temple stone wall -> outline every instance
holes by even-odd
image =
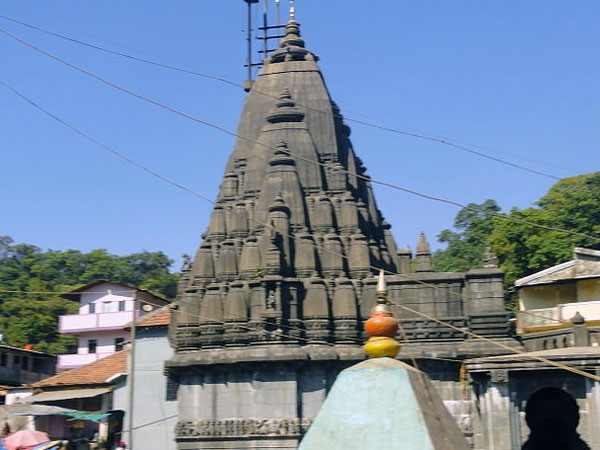
[[[319,361],[301,362],[285,362],[240,364],[202,367],[179,375],[179,398],[184,400],[179,402],[179,422],[176,429],[178,447],[184,449],[233,448],[253,449],[258,445],[294,448],[305,431],[315,417],[340,371],[357,361]],[[459,378],[460,364],[453,362],[425,359],[416,361],[420,368],[427,373],[445,405],[469,441],[472,442],[471,403]]]
[[[580,419],[577,431],[591,449],[600,448],[600,418],[599,414],[600,400],[600,383],[575,374],[571,374],[559,369],[525,370],[492,369],[486,372],[477,371],[471,374],[474,391],[472,403],[474,438],[474,450],[519,450],[530,434],[525,419],[525,409],[528,399],[541,388],[551,387],[562,389],[574,398],[579,408]]]
[[[298,362],[290,364],[270,363],[233,365],[205,368],[199,371],[180,375],[180,397],[189,400],[180,403],[178,425],[176,431],[179,448],[192,449],[217,448],[260,448],[260,446],[294,448],[316,415],[336,375],[349,364],[313,363],[308,364]]]
[[[238,139],[227,165],[215,206],[195,257],[183,268],[170,326],[170,340],[175,352],[166,365],[170,377],[179,382],[179,422],[175,430],[179,450],[218,448],[294,448],[319,409],[335,377],[343,369],[365,358],[363,325],[376,301],[376,273],[385,270],[391,308],[401,327],[396,339],[404,344],[400,357],[406,362],[416,357],[419,368],[428,375],[466,436],[471,438],[470,404],[462,360],[500,354],[506,350],[480,340],[465,338],[463,331],[471,331],[518,348],[520,344],[511,337],[503,302],[503,274],[489,254],[482,267],[465,273],[434,273],[430,248],[424,233],[419,234],[415,251],[397,248],[389,223],[378,208],[367,171],[350,142],[350,130],[329,94],[317,63],[319,58],[305,47],[298,23],[291,19],[278,48],[268,55],[249,92],[239,121]],[[406,310],[403,305],[423,315]]]

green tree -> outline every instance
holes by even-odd
[[[440,233],[437,240],[448,245],[445,249],[437,251],[434,256],[434,266],[437,271],[462,271],[481,266],[484,248],[489,244],[499,259],[500,268],[506,272],[506,283],[509,287],[519,278],[571,259],[574,247],[581,246],[600,250],[600,171],[561,180],[551,187],[548,192],[530,207],[523,209],[513,208],[506,218],[491,216],[483,212],[498,213],[500,209],[494,200],[487,200],[481,204],[470,204],[459,212],[454,221],[455,231],[445,230]],[[555,229],[569,230],[570,234]],[[546,229],[542,227],[550,227],[556,230]]]
[[[501,267],[507,273],[507,282],[512,283],[517,279],[543,269],[571,259],[574,247],[581,246],[600,250],[600,171],[561,180],[551,187],[547,194],[538,200],[533,207],[520,210],[514,207],[509,217],[545,226],[571,231],[579,235],[544,229],[525,223],[494,217],[493,231],[490,236],[490,242],[501,262]]]
[[[58,334],[58,315],[77,313],[77,305],[56,295],[43,294],[43,292],[66,292],[99,279],[106,279],[120,283],[142,288],[168,299],[175,299],[178,275],[169,272],[172,262],[163,252],[149,252],[145,251],[125,256],[112,255],[102,248],[85,253],[75,250],[58,251],[54,250],[43,251],[36,246],[25,244],[15,244],[9,236],[0,237],[0,331],[4,336],[4,343],[17,346],[33,343],[38,350],[53,353],[63,353],[72,349],[75,342],[74,337]]]
[[[483,254],[494,225],[493,217],[485,213],[498,213],[501,209],[494,200],[489,199],[481,204],[470,203],[458,213],[454,220],[454,228],[458,231],[444,230],[437,237],[439,242],[447,244],[445,249],[436,251],[434,255],[434,270],[439,271],[466,271],[472,268],[481,267]]]

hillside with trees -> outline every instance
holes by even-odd
[[[76,313],[78,305],[55,295],[45,294],[49,292],[66,292],[98,279],[105,279],[145,289],[165,298],[174,300],[178,275],[169,272],[172,262],[163,252],[142,252],[124,256],[112,255],[102,248],[85,253],[75,250],[42,250],[35,246],[27,244],[15,244],[9,236],[0,237],[0,332],[3,336],[3,344],[17,346],[32,344],[36,350],[57,354],[72,350],[75,342],[74,337],[58,334],[58,315]]]
[[[562,179],[550,188],[548,192],[530,207],[523,209],[514,208],[508,213],[509,219],[487,214],[500,212],[500,208],[494,200],[487,200],[481,204],[472,204],[458,213],[454,221],[454,230],[444,230],[437,236],[440,242],[447,244],[446,248],[435,253],[434,264],[436,270],[449,271],[462,271],[481,266],[483,252],[486,246],[490,246],[499,259],[501,269],[505,271],[507,285],[512,285],[515,280],[551,266],[571,259],[573,248],[578,246],[596,249],[600,249],[600,171],[575,177]],[[571,234],[538,227],[532,224],[537,224],[551,228],[567,230],[577,234]]]

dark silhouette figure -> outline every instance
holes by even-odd
[[[531,431],[527,442],[523,445],[522,450],[590,450],[589,446],[580,438],[576,430],[579,422],[579,408],[575,400],[567,393],[561,389],[549,387],[535,392],[529,399],[526,406],[526,421]]]

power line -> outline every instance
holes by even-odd
[[[0,83],[34,107],[78,134],[130,164],[145,171],[151,175],[157,178],[189,193],[215,206],[216,202],[175,181],[163,176],[117,151],[80,130],[39,105],[0,79]],[[407,279],[432,288],[441,289],[437,286],[402,274],[398,274],[387,270],[386,272],[393,275],[398,275]],[[272,228],[272,226],[261,222],[252,217],[250,220],[267,228]],[[464,294],[450,291],[451,294],[455,294],[463,299],[469,300]],[[330,252],[345,259],[349,258],[343,254],[339,254],[330,251]],[[294,235],[288,234],[286,237],[297,239]],[[368,266],[375,271],[380,269],[374,266]],[[315,244],[312,245],[318,250],[320,248]]]
[[[581,171],[557,165],[546,161],[542,161],[493,149],[489,147],[477,144],[463,140],[420,129],[408,127],[399,123],[380,118],[374,117],[361,113],[345,109],[347,111],[353,114],[364,117],[364,118],[393,126],[400,127],[426,137],[432,137],[437,138],[443,141],[458,144],[463,146],[508,156],[525,161],[557,169],[575,174],[581,173]],[[546,174],[551,177],[551,174]]]
[[[4,11],[27,17],[31,20],[35,21],[55,27],[96,40],[117,46],[123,48],[151,56],[164,60],[184,64],[183,62],[164,57],[164,56],[157,54],[135,47],[102,37],[88,33],[72,27],[56,23],[34,16],[31,14],[11,8],[7,8],[4,4],[1,4],[0,9]]]
[[[502,344],[493,340],[465,330],[421,312],[414,310],[396,302],[391,302],[399,307],[421,316],[457,330],[476,338],[488,341],[496,345],[504,346],[508,350],[523,354],[524,357],[536,359],[540,361],[574,373],[600,381],[600,377],[596,377],[588,373],[575,368],[564,365],[545,358],[534,356]],[[168,179],[156,173],[149,170],[120,154],[113,152],[118,156],[146,171],[168,182]],[[133,429],[141,428],[158,422],[176,417],[177,416],[172,416],[135,427],[131,427]],[[179,187],[202,198],[207,199],[180,185],[176,185]],[[69,126],[72,130],[77,132],[77,130]],[[56,116],[51,116],[54,118],[60,121]],[[7,87],[8,87],[5,83],[1,83]],[[62,121],[63,125],[68,125]],[[433,359],[442,359],[440,358],[430,358]],[[298,339],[298,337],[294,337],[294,339]]]
[[[369,176],[358,174],[347,169],[335,167],[330,164],[312,160],[293,153],[288,150],[284,150],[287,154],[297,159],[313,164],[339,171],[369,182],[394,189],[429,200],[447,204],[480,213],[490,216],[525,224],[550,231],[554,231],[572,235],[582,238],[589,239],[596,242],[600,242],[600,238],[560,228],[533,222],[504,214],[492,212],[451,200],[423,193],[388,182],[373,179]],[[192,121],[212,128],[239,139],[273,150],[282,150],[236,133],[216,124],[203,120],[163,103],[128,89],[46,51],[0,28],[0,32],[30,48],[35,50],[51,58],[122,92],[142,100]]]
[[[165,421],[176,418],[178,418],[178,415],[172,415],[166,417],[149,422],[139,425],[132,427],[129,429],[122,430],[121,433],[127,432],[134,431],[138,429],[143,428]]]
[[[17,95],[22,99],[60,123],[95,144],[106,150],[125,161],[145,171],[151,175],[157,178],[189,193],[213,205],[217,203],[207,197],[200,194],[175,181],[163,176],[126,156],[78,129],[39,105],[0,79],[0,83]],[[409,279],[418,283],[432,288],[441,289],[436,285],[412,278]],[[260,225],[271,228],[271,226],[254,219],[250,219]],[[449,292],[465,299],[469,298],[462,293]],[[345,259],[349,258],[345,254],[336,254],[336,256],[340,256]],[[389,274],[403,276],[403,274],[398,274],[387,270]],[[297,238],[289,233],[287,237],[295,239]],[[370,266],[371,269],[378,270],[378,267]],[[11,291],[14,293],[25,293],[22,291]],[[318,245],[312,245],[318,250]],[[10,291],[4,291],[0,290],[0,292],[12,292]],[[65,292],[66,295],[71,292]],[[45,292],[37,292],[42,294]]]
[[[120,153],[103,144],[80,131],[63,120],[58,120],[57,116],[48,112],[43,108],[23,95],[19,93],[19,97],[23,99],[27,99],[30,104],[44,112],[54,119],[73,130],[77,130],[78,134],[90,140],[105,149],[110,149],[111,153],[116,155],[139,168],[143,168],[147,172],[156,177],[164,181],[174,185],[212,204],[216,203],[202,195],[196,193],[190,189],[165,177],[160,176],[155,172],[128,158],[124,158]],[[520,353],[527,357],[527,353],[493,340],[462,329],[451,324],[423,313],[421,313],[394,301],[389,302],[411,312],[415,313],[441,324],[461,332],[489,342],[493,344],[517,353]],[[436,289],[442,289],[434,284],[391,271],[385,270],[386,273],[402,277],[408,280]],[[597,379],[600,381],[600,377],[596,377],[568,366],[565,366],[575,373]],[[540,357],[533,357],[531,358],[550,363],[552,365],[559,367],[559,363],[552,362]],[[225,324],[226,322],[217,320],[210,318],[203,318],[212,322]],[[0,83],[7,87],[13,92],[17,93],[17,91],[1,80]],[[262,223],[255,219],[251,219],[259,224],[271,228],[270,225]],[[347,259],[347,256],[336,252],[329,252]],[[309,339],[291,336],[294,339],[312,341]],[[464,294],[455,294],[468,300],[470,298]],[[296,237],[286,232],[287,237],[297,239]],[[380,270],[378,267],[370,266],[371,269]],[[284,337],[289,336],[282,333],[277,333]],[[245,328],[252,330],[250,327],[242,326]],[[318,249],[318,245],[314,244],[314,247]],[[329,346],[334,344],[325,343]],[[193,315],[201,318],[203,316]]]
[[[218,81],[237,87],[243,87],[242,84],[229,80],[221,76],[212,75],[193,70],[191,70],[142,58],[99,46],[44,29],[40,27],[17,20],[4,15],[0,14],[0,18],[53,36],[97,50],[112,54],[118,56],[159,67],[201,77]]]
[[[490,343],[503,348],[517,354],[521,355],[525,358],[533,359],[576,374],[592,379],[596,381],[600,381],[600,376],[594,375],[571,366],[566,365],[538,355],[534,355],[529,352],[521,350],[499,342],[495,340],[464,329],[425,313],[413,309],[395,301],[389,300],[391,304],[416,315],[420,316],[444,326],[451,328],[464,334]],[[201,316],[197,314],[183,313],[187,315],[206,320],[210,323],[227,324],[227,322]],[[297,336],[287,335],[283,333],[275,333],[271,332],[270,334],[277,335],[290,338],[294,340],[303,340],[315,344],[314,340]],[[423,359],[444,360],[455,362],[460,362],[460,360],[454,360],[447,358],[440,358],[428,356]],[[250,331],[264,331],[247,326],[236,324]],[[335,344],[323,342],[319,345],[335,346]],[[414,356],[409,354],[409,355],[415,365],[416,363]],[[151,302],[145,302],[155,306],[165,306],[155,304]],[[305,331],[301,328],[297,327],[298,330]],[[136,427],[131,428],[136,430]]]
[[[47,30],[37,26],[0,14],[0,18],[70,42],[85,46],[93,49],[111,54],[147,64],[163,68],[225,83],[235,87],[244,88],[243,84],[228,79],[222,76],[216,76],[163,63],[139,57],[96,45],[77,39]],[[497,162],[511,167],[556,180],[560,180],[562,178],[493,156],[487,154],[468,147],[464,144],[457,143],[452,139],[434,135],[429,136],[415,132],[404,131],[370,122],[345,116],[345,120],[366,126],[414,138],[435,142]],[[336,114],[332,112],[314,108],[298,103],[297,105],[313,111],[340,118],[342,118],[341,114]],[[253,88],[253,92],[274,99],[278,98],[270,94],[259,91]]]
[[[4,293],[27,294],[51,294],[56,295],[73,294],[73,291],[65,291],[63,292],[59,291],[55,292],[43,291],[37,291],[15,290],[8,290],[0,289],[0,293]],[[137,292],[134,290],[121,290],[117,291],[115,290],[111,290],[112,293],[130,293]],[[101,294],[105,294],[107,291],[86,291],[86,293]],[[0,79],[0,84],[3,84],[1,80]]]
[[[600,376],[594,375],[579,369],[536,355],[531,354],[531,352],[524,351],[507,345],[456,326],[425,313],[413,309],[397,302],[391,301],[392,304],[397,306],[402,309],[455,330],[467,335],[493,344],[515,353],[519,354],[526,358],[534,359],[539,361],[568,371],[600,382]]]
[[[181,184],[154,171],[122,154],[78,129],[46,109],[37,104],[27,97],[9,85],[4,81],[0,79],[0,84],[34,107],[79,135],[85,138],[100,147],[108,151],[128,163],[133,165],[155,177],[160,179],[210,203],[215,204],[215,202],[208,198],[192,190]]]

